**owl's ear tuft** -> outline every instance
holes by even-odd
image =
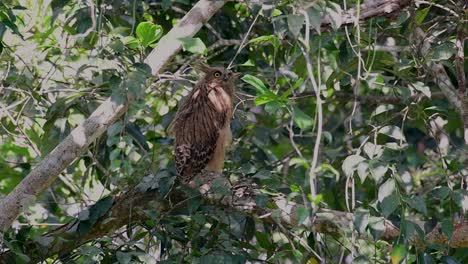
[[[193,67],[194,68],[197,70],[201,71],[205,73],[208,73],[212,69],[209,65],[204,62],[198,62],[194,64]]]

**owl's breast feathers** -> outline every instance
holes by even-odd
[[[193,176],[199,173],[205,168],[211,171],[222,171],[224,161],[225,149],[231,140],[230,121],[232,117],[232,96],[227,92],[217,83],[210,83],[200,87],[195,87],[187,99],[179,109],[173,122],[172,129],[175,136],[175,158],[177,171],[182,182],[189,182]]]

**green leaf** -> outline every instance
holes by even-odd
[[[442,263],[445,264],[460,264],[462,263],[458,261],[458,260],[453,257],[449,256],[442,256],[441,259]]]
[[[249,74],[245,74],[241,79],[245,82],[253,86],[257,91],[257,93],[262,94],[267,92],[268,91],[269,91],[263,82],[258,78],[254,76]]]
[[[252,177],[260,179],[270,179],[272,175],[271,171],[267,170],[262,170],[258,172],[252,176]]]
[[[398,140],[406,141],[406,140],[400,128],[396,126],[386,126],[379,129],[378,133],[386,135],[395,139]]]
[[[178,40],[182,42],[183,49],[186,51],[196,54],[205,54],[206,52],[206,47],[202,40],[199,38],[179,38]]]
[[[331,2],[327,2],[327,6],[328,4],[330,6],[326,8],[326,15],[328,15],[330,19],[332,28],[335,29],[335,30],[340,28],[342,23],[343,23],[343,12],[339,4],[338,4]]]
[[[266,233],[258,232],[258,230],[255,234],[255,236],[260,246],[261,247],[265,249],[269,250],[273,248],[273,246],[270,241],[267,234]]]
[[[308,218],[310,214],[308,209],[304,207],[299,207],[298,210],[298,217],[297,224],[300,225]]]
[[[399,204],[399,199],[397,194],[395,193],[394,193],[389,196],[386,196],[380,204],[383,216],[387,217],[391,214],[398,208]]]
[[[364,160],[366,159],[359,155],[350,155],[343,161],[342,168],[343,172],[345,173],[347,177],[352,177],[354,172],[355,172],[361,162],[366,161]]]
[[[361,209],[357,209],[354,214],[354,224],[356,228],[360,233],[364,233],[369,223],[370,212],[367,210],[360,208]]]
[[[417,82],[413,84],[412,87],[418,91],[424,94],[426,97],[431,98],[431,92],[429,86],[428,86],[421,82]]]
[[[276,49],[279,48],[280,44],[280,41],[278,37],[274,35],[265,35],[267,36],[262,36],[255,38],[252,39],[247,43],[252,44],[256,44],[264,42],[268,42],[272,44]]]
[[[439,186],[437,187],[431,191],[431,195],[436,198],[442,200],[443,200],[449,195],[451,190],[448,187],[444,186]]]
[[[296,37],[299,35],[301,29],[302,29],[304,22],[304,16],[302,15],[288,15],[287,17],[288,27],[293,36]]]
[[[419,25],[423,22],[429,12],[431,8],[429,5],[429,7],[418,10],[416,13],[415,19],[414,19],[416,24]]]
[[[393,179],[389,179],[379,187],[378,197],[378,201],[382,202],[385,198],[389,196],[395,192],[395,182]]]
[[[382,162],[374,160],[371,160],[369,163],[369,170],[374,180],[378,183],[379,183],[384,176],[385,174],[388,170],[388,165]]]
[[[132,255],[131,253],[121,252],[120,251],[116,253],[116,257],[119,263],[122,264],[127,264],[131,263]]]
[[[357,169],[358,175],[361,181],[363,184],[366,179],[369,172],[369,164],[366,162],[362,162],[358,165]]]
[[[420,196],[416,196],[409,199],[408,198],[408,202],[409,206],[416,210],[425,215],[427,215],[427,209],[425,200],[421,197]]]
[[[266,104],[272,102],[274,102],[278,100],[278,96],[277,96],[273,93],[271,91],[267,91],[267,92],[256,97],[255,97],[254,101],[255,105],[261,105]],[[275,105],[275,107],[281,107],[281,105]],[[277,110],[276,108],[275,111]]]
[[[90,220],[94,220],[94,222],[105,214],[106,214],[109,209],[110,209],[114,201],[115,200],[111,197],[105,197],[97,202],[89,208],[89,218]]]
[[[450,59],[456,52],[456,50],[452,44],[445,43],[435,48],[434,52],[433,52],[431,60],[434,61],[441,61]]]
[[[451,240],[454,231],[454,227],[452,218],[451,217],[443,219],[441,223],[441,227],[442,233],[446,235],[450,241],[450,238]]]
[[[294,118],[293,118],[295,123],[301,130],[305,130],[312,127],[313,123],[313,118],[301,111],[298,107],[294,107]]]
[[[320,36],[321,32],[321,11],[315,8],[317,7],[314,6],[308,9],[307,8],[307,12],[309,19],[310,24],[312,28],[314,28],[318,35],[319,34]]]
[[[392,250],[391,257],[391,263],[394,264],[398,264],[406,257],[407,253],[407,249],[405,245],[399,244],[395,246],[394,246]]]
[[[377,106],[377,108],[372,112],[371,117],[373,117],[386,112],[393,110],[395,107],[392,105],[388,105],[385,104]]]
[[[142,22],[140,23],[139,23],[136,29],[136,35],[140,42],[143,47],[148,47],[148,46],[156,41],[162,36],[163,32],[163,28],[159,25],[154,24],[151,22]]]

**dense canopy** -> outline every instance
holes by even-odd
[[[0,263],[366,263],[468,263],[468,223],[464,218],[468,209],[468,87],[466,62],[468,27],[468,0],[387,0],[345,1],[267,0],[263,1],[185,0],[86,0],[0,1]],[[184,98],[203,74],[194,66],[200,62],[230,68],[242,75],[236,83],[235,111],[231,124],[233,141],[227,153],[223,175],[205,172],[198,176],[210,192],[206,194],[177,182],[173,155],[174,141],[168,127]]]

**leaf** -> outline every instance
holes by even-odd
[[[297,224],[300,225],[308,218],[310,214],[308,209],[304,207],[299,207],[298,210],[298,217]]]
[[[451,240],[454,231],[454,227],[452,218],[448,217],[450,218],[447,218],[443,219],[441,223],[441,227],[442,233],[446,235],[450,241],[450,238]]]
[[[389,179],[379,187],[378,197],[378,201],[381,202],[387,197],[394,193],[395,189],[395,183],[393,179]]]
[[[385,174],[388,170],[388,165],[376,160],[371,160],[369,163],[369,170],[374,179],[378,184],[384,176]]]
[[[98,218],[102,217],[111,207],[114,201],[115,200],[111,197],[105,197],[97,202],[89,208],[89,219],[95,222]]]
[[[449,256],[442,256],[441,259],[442,263],[447,264],[460,264],[462,263],[458,261],[458,260],[453,257]]]
[[[260,246],[261,247],[265,249],[269,250],[273,248],[273,246],[269,240],[268,235],[265,233],[264,233],[257,231],[255,234],[255,236]]]
[[[449,195],[451,190],[448,187],[444,186],[439,186],[437,187],[431,191],[432,198],[433,197],[434,197],[438,199],[443,200]]]
[[[430,5],[429,7],[421,9],[416,12],[415,18],[414,20],[417,25],[420,25],[424,20],[429,12],[431,8]]]
[[[393,105],[383,104],[385,105],[380,105],[372,112],[371,117],[373,117],[386,112],[393,110],[395,107]]]
[[[361,209],[359,209],[355,211],[354,216],[354,224],[359,233],[364,233],[369,223],[369,220],[370,214],[369,210]]]
[[[302,29],[304,22],[304,16],[302,15],[298,15],[292,14],[294,15],[288,15],[287,17],[288,27],[293,36],[296,37],[299,35],[301,29]]]
[[[313,118],[301,111],[298,107],[294,107],[294,121],[298,127],[302,130],[305,130],[312,127],[313,123]]]
[[[245,82],[253,86],[257,91],[260,94],[266,93],[268,90],[264,83],[258,78],[254,76],[249,74],[245,74],[241,79]]]
[[[369,164],[366,162],[362,162],[358,165],[357,169],[358,175],[360,179],[361,183],[365,183],[364,182],[366,179],[368,174]]]
[[[248,43],[257,44],[264,42],[268,42],[272,44],[276,49],[279,48],[280,44],[280,41],[278,37],[274,35],[264,35],[266,36],[262,36],[255,38],[251,39]]]
[[[207,49],[206,48],[205,44],[203,42],[200,38],[179,38],[178,40],[182,42],[183,49],[186,51],[196,54],[205,54]]]
[[[143,47],[148,47],[148,46],[156,41],[162,36],[163,32],[163,28],[159,25],[157,25],[147,21],[148,22],[143,22],[139,23],[136,29],[136,35],[140,42]]]
[[[329,5],[331,6],[326,8],[326,13],[330,19],[332,28],[335,29],[335,30],[340,28],[343,21],[343,13],[341,8],[338,4],[331,2],[327,2],[328,6]]]
[[[354,172],[358,167],[358,165],[366,159],[359,155],[350,155],[343,161],[342,168],[343,172],[345,173],[347,177],[352,177]]]
[[[130,263],[132,258],[132,254],[131,253],[121,252],[120,251],[116,253],[116,257],[119,263],[122,264],[126,264]]]
[[[407,253],[407,249],[405,245],[399,244],[395,246],[394,246],[392,250],[391,257],[391,263],[394,264],[398,264],[406,257]]]
[[[425,95],[426,97],[431,98],[431,92],[429,86],[428,86],[421,82],[417,82],[413,84],[412,87]]]
[[[269,179],[273,176],[272,175],[271,171],[267,170],[262,170],[258,172],[254,175],[252,177],[260,179]]]
[[[309,19],[310,24],[312,28],[314,28],[318,35],[319,34],[320,36],[321,32],[321,11],[315,8],[317,7],[314,6],[308,9],[307,8],[307,12]]]
[[[255,97],[254,101],[255,105],[261,105],[266,104],[277,101],[278,99],[278,97],[273,93],[269,91],[267,92],[256,97]],[[279,107],[282,105],[275,105],[275,107]],[[278,109],[274,109],[275,112]]]
[[[441,61],[450,59],[456,52],[456,50],[452,44],[449,44],[445,43],[435,48],[434,52],[433,52],[431,60],[434,61]]]
[[[386,217],[387,217],[391,214],[398,208],[399,204],[399,199],[397,194],[395,193],[394,193],[389,196],[386,196],[380,204],[380,206],[382,210],[382,214]]]
[[[369,142],[367,142],[363,147],[364,153],[371,159],[375,158],[379,158],[383,153],[383,148],[381,145],[377,145],[373,143]]]
[[[427,209],[425,200],[421,197],[420,196],[416,196],[409,199],[408,198],[408,202],[409,206],[416,210],[425,215],[427,215]]]
[[[396,126],[386,126],[379,129],[378,133],[386,135],[395,139],[398,140],[406,141],[406,140],[400,128]]]

